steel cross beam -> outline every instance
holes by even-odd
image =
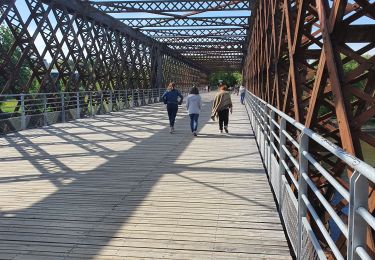
[[[182,1],[178,0],[164,1],[155,1],[148,0],[144,1],[89,1],[91,5],[97,8],[102,11],[109,13],[137,12],[146,12],[150,11],[154,13],[169,12],[185,12],[204,11],[208,9],[217,11],[226,10],[234,11],[243,10],[250,10],[250,1],[236,1],[230,0],[208,1],[198,0]]]
[[[249,17],[247,16],[239,16],[235,17],[189,17],[177,19],[165,18],[119,18],[120,21],[131,27],[136,28],[153,28],[157,29],[159,27],[177,27],[186,26],[190,27],[203,26],[237,26],[243,28],[247,28],[249,23],[248,21]]]
[[[202,36],[206,37],[208,36],[212,36],[217,37],[215,36],[237,37],[245,37],[247,36],[246,31],[245,29],[231,28],[225,28],[221,29],[213,28],[215,29],[207,28],[196,28],[192,29],[180,28],[178,29],[161,29],[157,30],[153,29],[147,29],[141,30],[144,34],[154,38],[156,37],[171,36],[175,37],[184,36]]]
[[[231,38],[225,37],[227,38],[219,37],[214,37],[216,38],[211,37],[207,38],[177,37],[164,37],[162,38],[158,38],[158,41],[163,42],[169,44],[170,42],[170,47],[174,46],[183,45],[205,44],[213,44],[218,43],[216,44],[221,44],[225,43],[225,45],[239,44],[243,44],[245,42],[246,38],[247,37],[239,37]]]

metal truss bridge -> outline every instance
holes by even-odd
[[[213,0],[163,0],[0,0],[0,148],[0,194],[0,259],[13,259],[42,256],[48,258],[131,258],[210,259],[288,259],[294,256],[298,259],[375,259],[375,169],[375,2],[371,0]],[[203,137],[192,140],[183,132],[173,141],[164,133],[163,110],[158,103],[166,85],[173,80],[185,95],[193,84],[203,90],[214,72],[241,72],[246,90],[246,106],[239,105],[233,116],[234,130],[227,138],[209,134],[213,130],[208,113],[213,94],[205,93],[206,107],[202,125]],[[146,175],[137,176],[135,171],[142,155],[148,157],[142,168]],[[162,209],[152,222],[155,208],[150,207],[155,200]],[[176,146],[178,157],[168,156],[172,151],[164,143]],[[142,252],[143,239],[150,239],[147,254]],[[261,193],[247,192],[244,183]],[[179,187],[188,195],[180,197],[175,187]],[[195,157],[191,149],[196,149],[204,162]],[[114,143],[128,140],[123,149]],[[221,149],[215,156],[212,141]],[[127,181],[123,193],[118,184]],[[223,177],[217,184],[214,172]],[[211,196],[221,196],[223,200],[211,200]],[[171,217],[172,212],[181,214],[181,218]],[[105,180],[101,174],[108,174],[111,181]],[[258,237],[248,230],[260,231]],[[241,147],[241,139],[250,151]],[[191,162],[185,154],[193,154]],[[229,157],[238,163],[231,165]],[[120,171],[129,166],[122,176]],[[73,198],[77,203],[66,203]],[[178,143],[184,144],[179,151]]]

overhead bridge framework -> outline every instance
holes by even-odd
[[[375,154],[375,135],[368,129],[374,126],[375,106],[375,2],[371,0],[252,0],[248,1],[232,0],[203,1],[199,0],[182,1],[174,0],[107,1],[68,0],[2,0],[0,7],[0,94],[14,94],[36,92],[70,92],[164,88],[169,81],[176,81],[181,88],[187,89],[194,84],[202,86],[207,84],[209,73],[220,70],[238,70],[243,72],[243,83],[249,91],[303,125],[326,138],[352,155],[371,163],[368,155]],[[283,152],[276,158],[284,172],[289,171],[287,179],[297,199],[299,175],[298,162],[301,158],[293,140],[299,140],[301,133],[300,128],[292,128],[285,124],[287,136],[282,147],[274,137],[268,140],[270,147],[287,149],[295,160],[283,159]],[[349,191],[349,179],[355,172],[338,158],[333,156],[311,140],[309,145],[318,163],[325,166],[329,175]],[[318,192],[328,200],[343,223],[347,224],[348,201],[340,197],[325,176],[309,167],[308,174],[318,188]],[[341,253],[345,256],[348,245],[347,235],[340,231],[336,234],[326,207],[315,198],[313,192],[309,190],[308,195],[322,223],[329,231]],[[318,240],[329,258],[334,259],[323,234],[317,233]],[[375,215],[375,192],[369,187],[369,210]],[[369,250],[374,253],[374,234],[368,230],[366,242]],[[274,121],[282,127],[283,121],[281,116],[275,116]],[[274,129],[281,137],[284,132]],[[319,230],[312,221],[313,230]]]
[[[75,91],[80,89],[91,90],[150,88],[161,88],[171,81],[176,81],[182,89],[194,85],[206,85],[209,73],[220,69],[240,70],[243,59],[251,6],[249,1],[106,1],[66,0],[6,0],[1,3],[0,23],[8,38],[1,43],[0,82],[2,93],[27,93],[32,88],[34,92]],[[220,15],[212,15],[212,11],[220,12]],[[237,11],[242,15],[233,15]]]

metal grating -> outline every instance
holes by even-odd
[[[282,192],[280,201],[280,205],[281,211],[285,224],[286,229],[293,248],[296,253],[297,249],[297,231],[296,227],[298,226],[298,221],[297,202],[284,176],[282,176],[282,183],[280,189],[281,187]]]

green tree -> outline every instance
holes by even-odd
[[[230,72],[220,71],[211,74],[209,80],[211,86],[217,85],[220,82],[218,81],[223,81],[227,86],[232,87],[237,84],[241,84],[242,80],[242,74],[239,72]]]
[[[22,89],[27,83],[31,75],[31,71],[28,65],[24,63],[19,70],[19,74],[16,79],[13,83],[14,85],[7,90],[3,90],[6,83],[6,77],[0,77],[0,89],[2,94],[7,93],[14,92],[10,94],[20,93]],[[15,41],[15,39],[11,31],[7,26],[1,25],[0,28],[0,53],[3,55],[0,55],[0,64],[4,64],[7,58],[7,54]],[[17,46],[11,55],[10,60],[6,69],[10,75],[22,54],[21,49]]]

